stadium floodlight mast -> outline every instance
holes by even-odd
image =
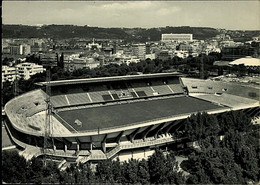
[[[50,148],[55,145],[54,144],[53,138],[51,136],[53,132],[53,125],[51,119],[52,107],[50,99],[51,93],[51,88],[50,84],[51,78],[51,69],[53,66],[57,66],[55,65],[55,61],[50,58],[45,58],[45,60],[43,60],[43,66],[47,67],[46,68],[46,100],[45,98],[46,104],[46,111],[44,136],[44,145],[43,149],[44,157],[44,166],[48,165],[47,164],[47,158],[48,148]],[[50,143],[50,140],[52,140],[52,143]]]
[[[205,75],[204,74],[205,70],[204,67],[204,56],[203,52],[205,49],[206,48],[204,44],[202,47],[200,62],[200,79],[204,79]]]
[[[18,86],[17,71],[17,62],[15,59],[15,65],[14,63],[15,71],[15,76],[13,84],[14,89],[13,87],[13,90],[14,98],[16,98],[18,94]]]

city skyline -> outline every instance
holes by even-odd
[[[23,1],[19,2],[7,1],[3,1],[2,8],[3,12],[2,17],[3,24],[18,24],[29,25],[58,24],[83,25],[103,27],[124,27],[129,28],[138,27],[147,28],[172,26],[208,27],[235,30],[260,30],[260,20],[259,1],[220,1],[216,2],[208,1],[197,1],[189,2],[171,1],[173,2],[165,1],[160,2],[150,1],[129,1],[117,2],[83,1],[79,2],[63,1],[64,2],[56,1],[57,2],[49,1]]]

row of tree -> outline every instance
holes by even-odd
[[[160,150],[158,148],[153,155],[147,160],[136,160],[132,159],[123,163],[118,160],[105,160],[98,163],[94,170],[89,163],[77,165],[73,164],[64,171],[59,170],[54,162],[48,162],[45,167],[41,158],[34,158],[31,160],[27,161],[16,152],[3,152],[3,162],[2,171],[3,181],[7,183],[59,183],[63,184],[68,183],[84,184],[91,183],[114,183],[147,184],[151,183],[160,184],[183,184],[185,181],[185,177],[183,176],[183,172],[178,171],[178,164],[173,153],[172,152],[165,154]]]
[[[16,152],[3,152],[2,178],[4,182],[26,183],[75,183],[79,184],[100,183],[147,184],[211,184],[245,184],[250,182],[257,183],[260,179],[259,175],[260,163],[259,154],[260,150],[259,145],[259,125],[253,125],[247,115],[240,111],[236,112],[225,113],[219,116],[211,115],[204,113],[200,113],[187,118],[183,131],[184,135],[189,137],[190,141],[197,141],[199,145],[198,149],[193,149],[188,155],[188,160],[181,162],[181,168],[189,174],[185,176],[182,171],[179,171],[178,164],[175,157],[176,152],[171,150],[167,152],[157,149],[153,155],[146,160],[136,160],[132,159],[126,162],[121,162],[118,160],[105,160],[100,162],[94,167],[89,163],[69,166],[65,171],[58,170],[57,165],[53,162],[48,162],[44,168],[42,159],[37,158],[27,161]],[[219,134],[224,138],[220,139]]]
[[[179,137],[187,137],[191,139],[193,141],[197,141],[205,139],[210,136],[219,136],[223,135],[231,130],[237,131],[240,132],[250,132],[253,128],[252,122],[250,117],[244,113],[240,111],[231,111],[218,115],[219,116],[211,115],[210,115],[204,112],[203,113],[199,113],[195,115],[192,115],[188,118],[186,120],[183,125],[184,129],[184,131],[179,134]]]

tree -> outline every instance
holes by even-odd
[[[129,159],[127,163],[126,160],[123,164],[124,172],[125,181],[126,183],[135,184],[138,182],[138,175],[137,177],[138,169],[138,161],[134,159],[130,159],[130,161]]]
[[[221,128],[221,132],[222,134],[225,133],[230,130],[236,130],[240,132],[245,132],[251,130],[252,126],[251,119],[246,114],[241,111],[229,111],[231,112],[227,112],[220,115],[218,119],[219,124]]]
[[[100,182],[105,183],[112,183],[114,182],[113,175],[112,161],[109,159],[110,160],[105,160],[98,163],[96,169],[96,175],[100,181]]]
[[[225,134],[225,136],[221,144],[222,147],[226,147],[227,148],[232,152],[233,152],[235,162],[242,168],[243,172],[243,177],[248,180],[251,180],[256,182],[258,178],[259,166],[258,164],[259,160],[257,157],[257,149],[259,145],[260,144],[256,142],[252,142],[253,138],[248,134],[244,134],[240,133],[237,131],[233,131],[231,130]]]
[[[156,149],[154,154],[148,159],[149,170],[150,176],[150,181],[151,183],[160,184],[165,183],[169,183],[168,179],[167,178],[167,171],[166,160],[162,151],[158,149]]]
[[[64,171],[62,171],[60,172],[59,181],[61,184],[70,183],[70,184],[75,183],[76,183],[75,172],[75,165],[71,165]]]
[[[116,158],[118,159],[112,161],[112,165],[113,177],[115,183],[121,183],[125,182],[124,172],[124,168],[123,165],[120,164],[119,158]]]
[[[7,81],[3,83],[3,87],[1,92],[2,98],[2,102],[4,106],[9,100],[10,100],[14,97],[13,88],[12,84],[8,81]]]
[[[198,141],[202,139],[204,139],[209,136],[217,135],[219,133],[220,129],[218,122],[215,116],[214,115],[210,115],[204,112],[203,113],[199,113],[191,115],[189,118],[185,120],[184,127],[184,131],[187,137],[191,139],[193,141]]]
[[[28,164],[25,159],[25,158],[19,155],[17,151],[13,152],[14,151],[3,151],[2,154],[2,180],[7,183],[26,183],[28,179],[27,178],[26,169],[28,168]]]
[[[146,160],[142,159],[143,160],[139,161],[138,166],[137,179],[138,183],[145,184],[149,184],[150,180],[149,168],[148,163]]]
[[[162,151],[158,149],[156,149],[154,154],[148,159],[149,170],[150,176],[150,183],[159,184],[181,184],[185,183],[185,180],[182,173],[178,171],[178,163],[175,158],[175,155],[171,152],[168,154],[164,155]]]
[[[62,51],[60,58],[60,60],[58,62],[58,67],[60,67],[63,71],[64,67],[64,54]]]
[[[210,146],[199,153],[199,155],[191,155],[188,160],[189,165],[193,168],[187,169],[190,174],[188,178],[187,183],[193,183],[198,184],[196,183],[202,184],[200,183],[206,184],[210,183],[217,184],[223,183],[224,184],[237,184],[237,183],[241,184],[246,183],[242,177],[242,171],[240,167],[235,163],[233,153],[226,148],[218,148],[220,147],[215,148]]]
[[[174,153],[171,151],[169,151],[171,152],[166,155],[166,164],[165,164],[167,168],[167,173],[166,171],[168,182],[171,184],[183,184],[185,183],[185,179],[183,175],[183,172],[179,171],[179,166],[177,161],[176,160]]]

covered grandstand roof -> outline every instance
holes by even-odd
[[[246,58],[241,58],[231,62],[228,64],[235,65],[240,65],[242,64],[246,66],[258,66],[259,68],[260,64],[260,59],[256,58],[248,57],[244,57]]]
[[[180,73],[176,72],[172,73],[165,73],[147,74],[136,75],[118,76],[108,77],[90,78],[78,79],[66,80],[52,81],[48,84],[50,84],[50,86],[69,85],[74,84],[91,83],[98,82],[117,81],[125,80],[140,79],[145,79],[162,77],[177,76],[184,76]],[[43,86],[47,84],[46,82],[40,82],[35,84],[38,85]]]

